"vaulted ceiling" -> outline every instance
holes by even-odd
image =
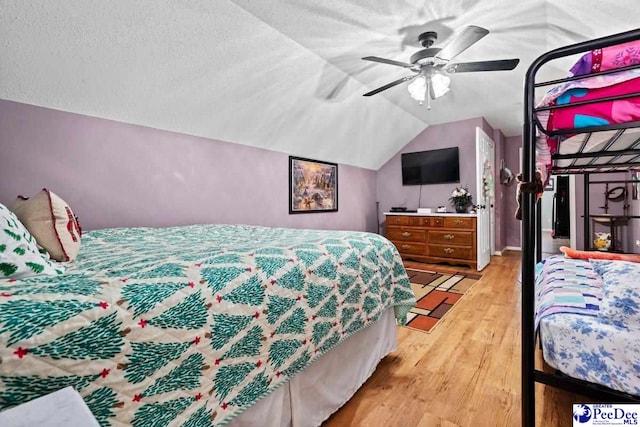
[[[565,0],[554,2],[539,0],[287,0],[269,1],[247,0],[0,0],[0,98],[5,99],[304,156],[377,169],[428,125],[484,116],[494,128],[502,129],[507,136],[521,133],[523,76],[529,64],[543,52],[556,47],[637,27],[637,8],[634,0],[612,2],[589,0]],[[430,110],[415,103],[403,84],[369,98],[361,94],[408,74],[402,68],[362,61],[361,56],[375,55],[406,62],[419,47],[416,36],[425,31],[438,31],[437,47],[469,24],[488,28],[491,33],[456,58],[461,61],[520,58],[522,63],[513,71],[453,74],[450,93],[434,101]],[[550,77],[564,76],[571,62],[546,69]]]

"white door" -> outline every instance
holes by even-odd
[[[492,251],[492,246],[495,246],[495,241],[493,236],[495,227],[495,214],[493,206],[493,195],[494,147],[494,143],[490,137],[484,132],[480,128],[476,128],[476,180],[477,184],[476,188],[477,222],[477,269],[480,271],[489,264]],[[489,182],[484,178],[487,177]]]

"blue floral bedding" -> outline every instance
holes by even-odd
[[[227,225],[201,225],[160,229],[142,228],[101,230],[86,233],[79,256],[63,275],[0,281],[0,411],[70,385],[78,390],[101,425],[176,426],[194,427],[224,425],[256,401],[279,386],[349,336],[375,322],[386,308],[393,307],[400,323],[416,301],[396,247],[383,237],[371,233],[283,229]]]
[[[545,306],[545,315],[538,318],[540,337],[542,341],[544,359],[551,366],[572,377],[603,385],[613,389],[640,396],[640,324],[639,320],[640,294],[637,289],[640,283],[640,265],[621,261],[573,260],[554,257],[546,260],[547,265],[539,265],[540,273],[537,279],[538,292],[544,292],[545,282],[541,277],[550,277],[546,272],[549,266],[554,266],[552,285],[558,290],[565,279],[572,296],[577,284],[591,294],[598,294],[597,301],[592,301],[597,309],[580,307],[581,303],[564,305],[559,303],[555,307]]]

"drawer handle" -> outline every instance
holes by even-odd
[[[454,251],[454,249],[452,248],[444,248],[444,252],[448,254],[452,254]]]
[[[456,225],[460,225],[464,224],[464,221],[459,219],[456,219],[455,222]]]
[[[447,234],[443,236],[444,239],[449,240],[453,240],[455,236],[456,235],[451,234]]]
[[[408,249],[412,246],[404,244],[400,247],[403,249]]]
[[[403,232],[402,235],[404,237],[408,237],[412,234],[409,232]]]

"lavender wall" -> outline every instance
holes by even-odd
[[[346,165],[339,165],[339,212],[288,215],[288,154],[217,141],[0,100],[0,203],[11,205],[18,194],[30,195],[46,187],[57,193],[71,205],[84,228],[89,229],[122,226],[162,226],[201,223],[235,223],[302,228],[341,229],[376,231],[376,172]]]
[[[380,212],[388,211],[392,206],[405,206],[410,209],[418,208],[420,196],[420,186],[403,186],[401,171],[401,153],[412,152],[458,146],[460,158],[460,183],[436,184],[422,186],[421,207],[430,207],[434,208],[440,205],[445,205],[451,209],[448,199],[453,189],[457,186],[466,186],[472,194],[475,202],[476,185],[475,142],[476,127],[483,127],[486,122],[482,117],[439,125],[430,126],[419,134],[415,138],[378,170],[377,177],[377,196],[380,203]],[[488,130],[488,134],[492,136],[493,130]]]

